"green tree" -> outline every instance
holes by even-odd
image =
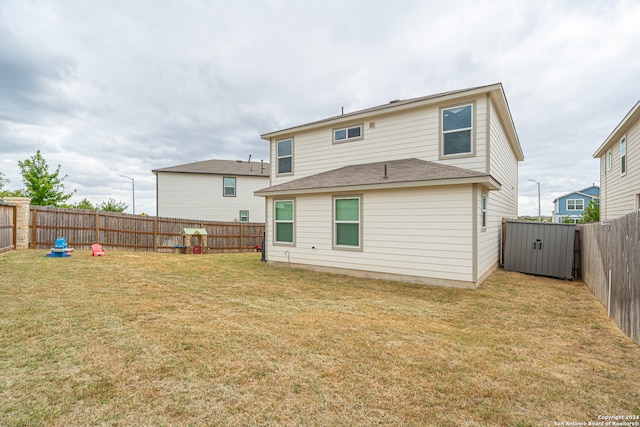
[[[578,222],[585,223],[598,222],[600,216],[599,205],[594,198],[592,199],[587,206],[584,211],[583,218]]]
[[[127,209],[128,205],[123,202],[119,202],[113,199],[114,198],[110,198],[106,201],[104,201],[96,206],[96,209],[109,212],[114,212],[121,213]]]
[[[575,223],[573,219],[569,216],[568,215],[562,218],[562,223],[567,224],[573,224]]]
[[[83,200],[74,204],[70,205],[71,208],[80,209],[95,210],[97,209],[93,205],[88,199],[84,198]]]
[[[1,195],[4,191],[3,189],[5,185],[9,183],[10,181],[10,180],[6,178],[4,174],[0,171],[0,193]]]
[[[26,196],[31,198],[31,204],[43,206],[59,206],[64,204],[75,192],[65,194],[63,182],[67,175],[61,177],[60,174],[61,165],[58,165],[54,173],[50,173],[47,163],[39,149],[35,155],[30,158],[23,161],[18,161],[18,165],[21,171],[25,188],[24,192]]]

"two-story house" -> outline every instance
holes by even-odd
[[[585,209],[593,199],[598,203],[600,191],[600,187],[596,185],[592,185],[583,189],[562,195],[554,200],[553,222],[562,223],[569,221],[576,223],[582,219]]]
[[[269,164],[265,162],[250,162],[238,160],[208,160],[152,170],[156,177],[156,216],[216,221],[265,222],[265,204],[263,198],[254,195],[255,191],[269,184]]]
[[[518,162],[523,160],[523,154],[501,83],[390,103],[262,135],[270,144],[272,171],[269,187],[255,193],[266,197],[266,257],[267,263],[362,276],[455,287],[475,288],[498,266],[502,217],[517,218]]]
[[[600,159],[600,185],[601,189],[600,204],[600,214],[601,220],[612,219],[625,215],[634,210],[640,209],[640,156],[640,100],[629,112],[597,150],[592,157]]]

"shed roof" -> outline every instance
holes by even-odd
[[[206,229],[202,228],[183,228],[182,233],[182,234],[187,235],[208,235]]]
[[[260,196],[287,195],[324,192],[331,191],[346,191],[408,187],[416,187],[480,183],[492,190],[500,189],[501,184],[490,175],[457,167],[422,160],[414,158],[409,159],[386,161],[348,166],[291,181],[256,191],[254,194]]]
[[[269,177],[270,165],[266,162],[250,162],[239,160],[223,160],[213,159],[180,165],[152,170],[154,174],[161,172],[183,173],[202,174],[226,175],[247,176],[260,176]]]

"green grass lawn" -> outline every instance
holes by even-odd
[[[402,426],[435,425],[503,426],[548,425],[570,421],[590,422],[607,415],[640,415],[640,347],[621,333],[582,283],[540,278],[498,271],[476,291],[429,287],[271,267],[260,262],[260,254],[187,255],[109,251],[106,257],[92,258],[89,251],[77,251],[67,259],[45,258],[45,251],[29,250],[0,254],[0,426],[147,425],[209,425]]]

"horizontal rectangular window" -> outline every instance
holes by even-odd
[[[582,199],[568,199],[567,202],[567,210],[584,210],[584,200]]]
[[[334,128],[333,135],[334,142],[343,142],[351,140],[361,139],[363,134],[363,125],[358,125],[356,126],[347,127],[343,128],[335,129]]]
[[[294,243],[294,204],[293,200],[286,200],[282,201],[274,201],[274,218],[275,242],[280,243]]]
[[[228,197],[235,197],[236,195],[236,178],[234,177],[224,177],[223,180],[223,196]]]
[[[473,152],[472,136],[473,110],[472,105],[465,105],[459,107],[444,109],[442,111],[442,153],[444,156],[462,154],[468,154]]]

